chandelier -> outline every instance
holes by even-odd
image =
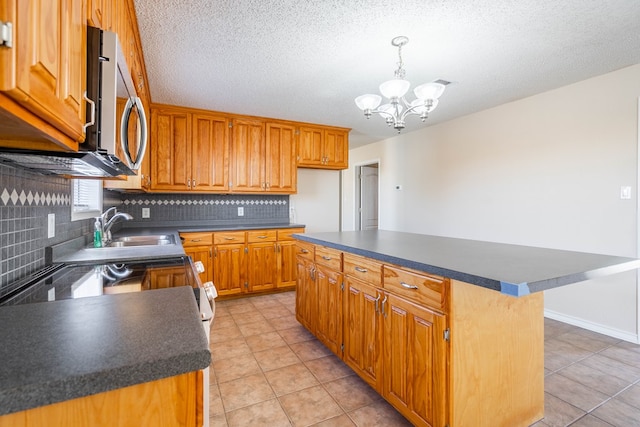
[[[405,72],[402,59],[402,47],[408,43],[409,39],[404,36],[399,36],[392,39],[391,44],[397,47],[399,60],[398,67],[395,71],[393,79],[383,82],[379,87],[381,94],[390,101],[380,106],[382,96],[374,94],[359,95],[355,100],[356,105],[363,111],[368,120],[374,112],[381,115],[389,126],[393,126],[399,133],[405,126],[405,118],[410,115],[419,115],[423,123],[427,118],[429,113],[437,107],[439,98],[443,93],[448,82],[441,80],[419,85],[414,90],[416,99],[410,102],[405,99],[405,95],[410,87],[410,82],[405,79]]]

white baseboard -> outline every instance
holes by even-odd
[[[590,322],[583,319],[570,316],[550,310],[544,309],[544,316],[548,318],[566,323],[608,336],[616,338],[636,344],[640,344],[640,336],[638,335],[599,324]]]

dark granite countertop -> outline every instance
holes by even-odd
[[[188,286],[137,293],[128,293],[42,303],[2,307],[0,311],[0,361],[0,415],[23,410],[203,369],[210,365],[211,356],[192,290]]]
[[[382,261],[458,280],[499,291],[509,295],[520,296],[604,276],[640,268],[640,259],[498,243],[380,230],[302,234],[293,235],[298,239],[361,255]]]

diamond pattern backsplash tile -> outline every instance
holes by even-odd
[[[91,220],[71,222],[71,181],[62,178],[32,174],[23,170],[0,164],[0,297],[11,291],[11,283],[34,272],[45,265],[44,248],[79,236],[90,231]],[[48,239],[47,220],[49,214],[55,214],[55,236]]]
[[[203,221],[208,223],[223,222],[231,222],[240,224],[269,222],[278,223],[289,222],[289,195],[261,195],[195,194],[191,195],[179,194],[123,194],[122,199],[122,204],[118,209],[128,213],[134,217],[134,221],[127,224],[136,226],[160,222],[192,222]],[[142,219],[142,208],[149,208],[150,218]],[[238,216],[238,207],[244,207],[244,215]]]

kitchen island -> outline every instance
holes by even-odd
[[[210,365],[210,353],[192,288],[183,287],[139,293],[128,293],[5,307],[0,310],[0,340],[3,344],[0,349],[0,426],[43,425],[119,425],[118,422],[135,419],[146,425],[196,425],[196,373]]]
[[[416,426],[437,426],[510,427],[530,425],[544,417],[544,351],[543,290],[640,267],[637,259],[387,231],[368,231],[296,235],[298,281],[296,315],[299,321]]]

